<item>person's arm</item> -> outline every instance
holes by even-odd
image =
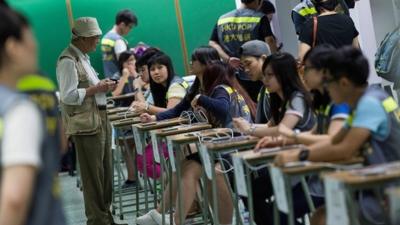
[[[63,103],[70,105],[81,105],[83,101],[86,97],[94,96],[97,92],[105,92],[109,89],[106,81],[100,81],[97,85],[86,88],[78,88],[78,76],[74,61],[68,58],[65,58],[60,61],[58,65],[56,70],[57,78],[60,90],[60,98]]]
[[[298,60],[301,62],[303,62],[304,57],[307,52],[311,49],[311,46],[305,43],[301,42],[299,43],[298,56]]]
[[[0,207],[0,224],[5,225],[21,225],[25,224],[31,200],[32,199],[33,185],[35,181],[36,167],[21,165],[19,166],[6,167],[2,172],[1,188]]]
[[[355,48],[360,49],[360,45],[359,41],[358,36],[353,39],[352,46]]]
[[[268,45],[271,51],[271,53],[276,53],[278,49],[277,46],[276,40],[275,40],[274,36],[267,36],[269,37],[265,37],[265,41]]]
[[[183,98],[174,98],[176,97],[168,99],[167,107],[166,108],[158,107],[153,105],[149,105],[148,112],[148,113],[153,114],[161,113],[167,111],[167,110],[175,107],[182,99]]]
[[[221,121],[225,121],[227,115],[229,115],[229,110],[230,98],[228,93],[223,88],[219,88],[217,89],[216,89],[211,97],[205,96],[206,95],[201,95],[198,97],[197,104],[198,105],[202,107],[206,110],[214,115],[217,119]]]
[[[259,31],[260,39],[265,41],[268,45],[271,51],[271,53],[273,53],[277,52],[277,45],[276,40],[272,31],[270,23],[267,16],[263,16],[265,17],[262,17],[261,22],[260,20]]]
[[[285,143],[288,144],[299,144],[310,145],[321,141],[330,140],[340,131],[343,126],[345,122],[345,119],[335,119],[330,122],[327,134],[316,134],[312,132],[302,132],[298,134],[297,134],[291,129],[283,125],[283,124],[279,126],[279,133],[290,139]]]
[[[209,43],[210,46],[216,50],[223,61],[228,62],[230,57],[222,48],[217,42],[210,40]]]
[[[218,33],[218,29],[217,24],[216,24],[213,29],[209,42],[209,46],[210,46],[216,50],[223,61],[228,62],[230,57],[222,48],[219,43]]]
[[[173,118],[179,117],[183,111],[190,109],[190,102],[185,98],[183,98],[176,106],[168,110],[156,114],[156,118],[157,120],[161,120]]]
[[[0,224],[5,225],[21,225],[26,223],[26,218],[29,211],[30,202],[32,198],[33,185],[35,184],[35,178],[37,170],[41,164],[40,152],[43,135],[43,122],[41,118],[40,113],[33,103],[27,101],[19,104],[9,111],[4,118],[4,133],[1,144],[2,176],[0,183]]]

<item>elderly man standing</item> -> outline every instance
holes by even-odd
[[[61,54],[58,59],[57,66],[57,78],[60,90],[61,110],[66,134],[71,137],[76,146],[81,173],[85,206],[85,211],[87,219],[87,225],[110,225],[115,224],[112,216],[110,212],[110,207],[112,199],[112,162],[110,141],[111,137],[110,132],[110,126],[107,121],[106,112],[106,93],[115,89],[116,85],[114,81],[107,80],[99,80],[98,75],[90,63],[90,59],[87,53],[94,51],[102,33],[95,18],[87,17],[77,18],[72,29],[72,39],[71,43]]]

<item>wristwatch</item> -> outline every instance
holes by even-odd
[[[310,153],[309,149],[305,148],[301,149],[301,150],[298,156],[298,160],[300,161],[304,161],[308,160],[309,156],[309,151]]]
[[[296,145],[299,141],[298,140],[298,135],[302,132],[298,129],[295,129],[293,130],[294,134],[293,132],[293,137],[295,141]]]

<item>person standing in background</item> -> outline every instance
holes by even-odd
[[[101,49],[103,57],[103,63],[104,75],[106,78],[119,79],[121,75],[119,71],[118,64],[118,59],[120,54],[128,49],[128,43],[124,36],[128,35],[131,30],[138,25],[138,20],[136,16],[132,11],[126,9],[119,12],[116,16],[115,24],[111,30],[105,34],[101,41]]]
[[[239,49],[245,42],[253,40],[260,40],[267,43],[272,53],[277,51],[276,41],[272,32],[268,17],[263,13],[259,11],[260,4],[260,0],[241,0],[242,3],[242,7],[229,12],[221,16],[218,20],[213,30],[209,43],[209,45],[217,50],[221,58],[237,69],[236,77],[240,83],[250,96],[253,101],[257,101],[258,92],[262,86],[262,82],[258,81],[255,82],[251,81],[247,74],[241,68]]]
[[[87,225],[110,225],[115,224],[111,214],[110,209],[112,198],[112,177],[111,132],[110,124],[108,123],[106,111],[106,93],[114,90],[116,86],[116,82],[108,79],[103,80],[99,80],[98,75],[90,63],[90,59],[87,54],[94,51],[102,33],[98,25],[96,18],[88,17],[81,17],[76,20],[73,27],[71,44],[63,51],[58,59],[56,72],[60,91],[60,106],[66,134],[71,137],[75,145],[78,157],[82,181],[85,206],[85,211],[87,219]]]

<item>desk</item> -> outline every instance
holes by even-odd
[[[255,146],[259,140],[259,138],[251,136],[241,136],[228,139],[228,140],[217,143],[209,142],[204,144],[204,146],[200,146],[200,155],[203,163],[203,167],[207,176],[211,180],[212,186],[213,203],[214,219],[214,224],[219,225],[218,213],[217,186],[216,182],[215,163],[215,156],[219,154],[229,153],[234,150],[238,150],[251,148]],[[226,175],[225,176],[225,181],[231,194],[232,199],[233,203],[238,202],[238,195],[236,191],[232,188]],[[237,204],[234,204],[236,214],[236,218],[240,220],[239,208]],[[221,167],[225,170],[222,162]]]
[[[133,138],[125,135],[124,132],[130,129],[133,124],[140,123],[140,119],[136,117],[137,118],[131,118],[114,121],[111,124],[112,129],[115,131],[115,138],[116,148],[113,155],[114,160],[113,161],[113,167],[117,172],[117,185],[115,185],[115,181],[113,178],[113,187],[117,186],[118,200],[118,207],[120,211],[120,219],[123,219],[124,213],[124,206],[122,203],[122,199],[123,191],[121,187],[123,178],[124,177],[120,162],[121,162],[121,158],[122,146],[128,151],[130,147],[128,144],[128,140]],[[136,197],[136,208],[138,211],[139,205],[139,187],[137,186],[135,191],[137,192]],[[138,175],[136,166],[136,162],[134,162],[135,174],[138,180]],[[113,202],[117,201],[116,200],[116,195],[113,191]],[[113,208],[113,212],[115,211]]]
[[[196,143],[197,148],[200,149],[199,137],[216,137],[223,134],[231,133],[231,129],[225,128],[216,128],[194,132],[182,134],[179,134],[167,137],[167,144],[170,157],[170,162],[171,164],[169,168],[173,171],[179,170],[180,164],[175,162],[174,155],[174,151],[180,151],[176,154],[178,155],[182,154],[182,147],[189,144]],[[203,199],[203,218],[204,224],[208,224],[208,207],[209,209],[208,201],[208,197],[206,193]],[[179,211],[182,212],[182,206],[181,199],[180,197],[178,202],[180,209]],[[203,190],[207,191],[207,182],[203,182]],[[181,184],[181,178],[177,176],[177,183]],[[207,180],[205,173],[203,173],[203,181]],[[183,221],[183,217],[180,217],[180,220]]]
[[[132,129],[137,151],[136,153],[139,154],[143,155],[143,162],[144,168],[143,175],[144,179],[145,201],[145,211],[147,212],[149,211],[148,202],[148,180],[146,166],[145,168],[146,162],[146,154],[144,154],[144,150],[146,145],[146,141],[145,140],[149,131],[162,128],[173,126],[185,123],[189,122],[188,121],[187,119],[177,118],[173,118],[175,119],[170,119],[154,122],[143,123],[132,125]],[[157,203],[156,201],[157,197],[156,192],[154,193],[155,197],[155,204]],[[139,210],[136,215],[139,216]]]
[[[171,136],[203,130],[211,128],[211,125],[207,123],[197,123],[189,125],[181,125],[175,126],[154,130],[150,132],[152,142],[154,157],[156,162],[160,163],[161,167],[161,189],[163,194],[165,189],[163,180],[163,171],[165,171],[167,164],[163,156],[162,158],[163,153],[158,147],[160,143],[168,137]],[[175,164],[174,153],[169,151],[170,162],[169,171],[169,180],[170,190],[172,189],[172,164]],[[182,192],[181,184],[178,180],[178,197],[179,201],[178,202],[179,212],[182,212],[183,207],[182,206]],[[165,224],[165,211],[164,196],[162,193],[161,197],[162,219],[162,224]],[[180,162],[182,158],[180,152],[178,152],[178,159],[176,165],[177,171],[177,177],[181,178]],[[172,199],[172,192],[170,191],[170,199]],[[171,223],[172,221],[172,213],[171,215]],[[171,200],[171,206],[173,201]],[[183,219],[183,216],[179,217]]]
[[[141,115],[138,113],[127,111],[123,111],[125,112],[120,112],[112,114],[108,116],[108,120],[111,122],[118,120],[130,118],[138,117]]]
[[[126,107],[116,107],[118,108],[107,109],[107,113],[110,117],[110,115],[122,112],[125,112],[130,108]]]
[[[395,162],[391,163],[386,163],[381,165],[377,165],[368,168],[379,169],[383,172],[380,172],[365,174],[365,167],[364,169],[349,171],[344,171],[326,174],[323,176],[325,184],[327,190],[335,190],[335,196],[327,196],[326,202],[327,206],[328,222],[332,220],[332,216],[336,216],[334,218],[345,222],[342,224],[360,225],[358,205],[354,198],[354,192],[369,189],[377,189],[382,188],[383,185],[399,182],[400,178],[400,162]],[[337,210],[342,212],[340,216],[336,218]],[[378,193],[378,197],[380,197],[381,193]],[[389,224],[389,221],[384,221],[388,224]],[[338,210],[338,205],[340,206],[340,209]],[[340,200],[338,204],[338,198]]]
[[[337,165],[353,165],[362,163],[362,158],[355,158],[347,161],[331,163],[307,163],[303,165],[299,164],[297,167],[287,168],[278,168],[273,166],[269,166],[271,178],[274,189],[275,202],[274,207],[274,223],[279,225],[279,216],[275,206],[277,206],[289,216],[288,223],[293,225],[295,221],[294,215],[292,197],[292,187],[291,183],[293,178],[300,178],[307,202],[312,211],[315,209],[308,189],[308,185],[306,182],[305,177],[310,175],[317,174],[323,171],[329,170],[333,170],[338,167]],[[236,179],[236,185],[240,187],[248,196],[251,223],[253,221],[254,215],[251,180],[251,170],[255,170],[264,168],[274,160],[275,156],[283,151],[289,151],[300,146],[285,146],[284,148],[262,149],[258,152],[251,150],[238,153],[232,155],[233,159],[235,157],[241,159],[235,166],[235,173],[239,171],[243,171],[243,164],[245,168],[246,177],[244,174],[242,176],[248,178],[245,182],[243,178],[239,183]],[[253,166],[259,165],[263,164],[267,165],[259,168],[253,169]],[[240,176],[238,174],[235,178]],[[279,177],[279,179],[274,177]]]

